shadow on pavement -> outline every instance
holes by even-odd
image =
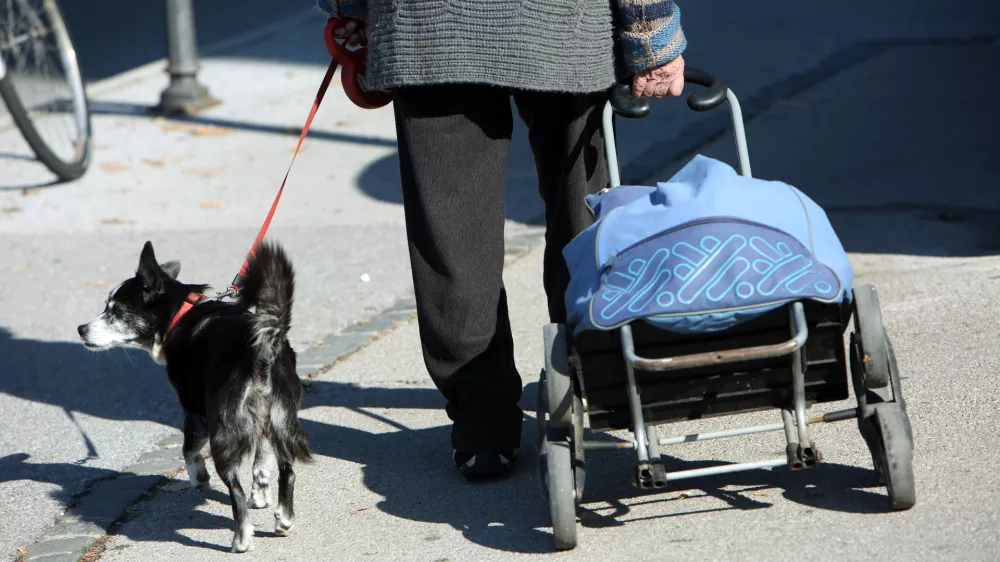
[[[181,519],[167,518],[158,518],[153,521],[153,528],[141,528],[136,532],[131,532],[125,535],[137,541],[167,541],[200,550],[205,549],[228,553],[232,550],[230,543],[220,544],[196,540],[180,531],[187,530],[233,529],[233,520],[227,508],[225,515],[216,515],[196,508],[211,502],[230,505],[230,499],[227,493],[217,489],[199,490],[186,489],[183,493],[173,493],[170,498],[172,502],[180,502],[185,517]],[[155,501],[157,496],[166,492],[158,490],[143,501]],[[110,535],[121,534],[121,527],[110,529]],[[255,534],[259,537],[263,534],[258,530]]]
[[[357,180],[358,186],[364,194],[378,201],[402,204],[399,173],[398,154],[394,153],[377,160],[363,170]],[[168,121],[198,126],[211,127],[258,133],[284,135],[296,138],[301,134],[301,127],[285,127],[196,114],[187,116],[163,116]],[[544,225],[541,199],[533,185],[530,189],[507,189],[505,193],[505,213],[507,219],[526,225]],[[308,138],[335,142],[384,147],[396,147],[396,138],[377,137],[327,130],[311,127]],[[150,113],[151,107],[135,104],[97,100],[92,102],[91,109],[94,115],[108,115],[155,118]]]
[[[375,433],[303,419],[314,453],[363,465],[363,484],[383,498],[377,508],[390,515],[416,521],[448,524],[476,544],[503,551],[534,553],[552,550],[547,505],[538,486],[533,411],[537,382],[526,386],[522,403],[527,413],[522,434],[522,454],[517,473],[507,481],[477,485],[465,483],[450,461],[450,426],[412,430],[372,409],[442,409],[445,401],[434,388],[364,388],[345,383],[314,381],[303,396],[303,409],[318,406],[344,407],[387,423],[397,431]],[[19,340],[0,328],[0,392],[65,408],[68,414],[80,412],[107,419],[152,421],[176,427],[181,413],[163,371],[143,353],[93,353],[76,344]],[[886,497],[862,490],[874,482],[874,471],[828,463],[813,470],[792,474],[782,471],[761,471],[702,479],[693,482],[702,493],[724,500],[731,509],[759,509],[771,505],[753,497],[754,490],[780,488],[787,499],[821,509],[862,513],[883,511]],[[653,502],[665,501],[660,494],[644,494],[629,486],[632,467],[630,454],[607,454],[591,461],[586,503],[605,502],[611,506],[611,515],[584,508],[582,524],[597,527],[628,524],[630,508],[621,501],[642,496]],[[0,481],[30,480],[58,485],[53,498],[68,504],[89,483],[118,475],[114,471],[84,466],[79,463],[32,463],[25,452],[0,458]],[[202,494],[191,493],[173,501],[190,502],[191,516],[168,528],[127,527],[128,536],[136,541],[173,540],[193,547],[226,550],[226,545],[209,545],[189,538],[178,532],[182,529],[232,528],[230,519],[192,509],[210,499],[228,504],[226,495],[217,490]],[[669,460],[672,469],[697,468],[707,463]],[[672,511],[664,516],[684,515]]]
[[[358,188],[366,195],[378,201],[402,205],[402,194],[400,186],[398,154],[393,153],[374,162],[360,173],[357,179]],[[544,208],[534,178],[528,188],[512,188],[508,183],[504,195],[505,201],[504,206],[505,218],[521,224],[533,226],[544,226]]]
[[[776,490],[787,500],[817,509],[860,514],[887,513],[891,511],[887,496],[865,490],[877,487],[874,470],[828,462],[822,463],[809,470],[793,472],[783,469],[758,470],[692,479],[688,485],[675,483],[663,492],[642,492],[631,486],[630,478],[634,468],[634,460],[630,452],[605,453],[598,459],[590,458],[588,464],[588,482],[600,483],[588,487],[580,517],[582,525],[596,528],[620,526],[636,521],[698,514],[719,511],[764,509],[773,505],[765,491]],[[663,455],[668,471],[688,470],[732,463],[713,461],[686,461]],[[725,502],[728,506],[705,509],[684,509],[683,500],[710,497]],[[630,515],[634,505],[663,504],[664,515],[636,517]],[[621,500],[640,499],[627,505]]]
[[[797,187],[825,209],[847,252],[962,257],[1000,254],[1000,192],[994,188],[1000,171],[993,147],[1000,145],[1000,106],[982,101],[1000,98],[1000,81],[993,70],[1000,64],[1000,53],[991,37],[854,43],[830,55],[809,72],[781,79],[757,92],[741,98],[752,170],[756,178],[783,181]],[[679,139],[646,147],[641,154],[619,154],[624,182],[650,185],[668,179],[698,152],[734,165],[737,161],[728,109],[723,105],[704,119],[682,130]],[[374,199],[401,204],[398,190],[387,191],[381,175],[395,164],[395,157],[387,157],[359,176],[359,187]],[[924,70],[929,67],[946,68],[955,75],[981,77],[944,92],[926,86]],[[681,102],[665,101],[654,103],[654,112],[688,112]],[[516,209],[520,201],[508,194],[508,207]],[[644,122],[631,122],[628,130],[643,130]],[[516,212],[508,218],[524,219]]]
[[[538,484],[534,417],[526,415],[522,436],[522,454],[516,474],[508,481],[477,485],[466,484],[450,463],[449,426],[411,430],[376,415],[399,430],[376,434],[307,420],[303,422],[315,452],[364,465],[364,485],[385,498],[377,505],[384,513],[416,521],[448,524],[476,544],[504,551],[531,553],[552,551],[548,509]],[[691,480],[691,487],[680,486],[670,491],[696,490],[726,502],[729,509],[760,509],[772,505],[757,499],[753,493],[765,489],[780,489],[786,499],[819,509],[857,513],[876,513],[889,511],[887,497],[863,489],[876,486],[874,470],[827,462],[812,470],[793,473],[784,470],[758,471]],[[633,520],[622,500],[647,497],[649,502],[664,502],[663,493],[643,493],[631,486],[632,456],[626,452],[605,454],[591,462],[585,503],[608,502],[614,509],[610,516],[585,508],[581,524],[596,527],[624,525]],[[352,408],[443,408],[443,400],[434,389],[354,389],[347,393],[341,384],[317,381],[304,399],[304,406],[336,406]],[[712,462],[691,462],[665,457],[671,470],[686,470],[720,463]],[[522,405],[528,413],[532,411],[537,383],[530,383],[525,389]],[[663,517],[687,514],[670,512]]]
[[[9,331],[0,326],[0,392],[23,399],[61,407],[70,415],[75,412],[112,420],[143,420],[180,428],[181,415],[175,394],[168,381],[163,368],[155,364],[146,352],[136,349],[128,350],[118,349],[95,353],[76,343],[44,341],[14,338]]]
[[[118,472],[108,469],[90,467],[72,463],[57,463],[31,462],[31,456],[26,453],[15,453],[0,458],[0,483],[22,480],[26,480],[57,485],[58,489],[51,492],[50,497],[64,504],[70,503],[74,497],[84,491],[87,483],[116,476]]]
[[[67,25],[73,37],[82,74],[87,81],[97,81],[162,58],[166,57],[165,2],[139,3],[129,0],[106,0],[95,4],[65,1],[60,3]],[[254,30],[308,12],[314,5],[313,0],[290,2],[279,0],[249,0],[236,4],[217,2],[193,2],[198,45],[201,52],[208,46],[230,40],[249,30]],[[317,29],[321,30],[325,17],[316,9],[315,16]],[[320,42],[317,51],[319,56],[326,56]]]
[[[231,129],[248,132],[285,135],[297,138],[301,133],[301,127],[286,127],[194,114],[189,116],[179,115],[162,116],[165,120],[193,125]],[[397,141],[393,138],[383,138],[324,130],[311,126],[308,137],[322,140],[372,146],[395,147]],[[135,104],[95,100],[91,104],[91,110],[94,115],[143,116],[155,117],[149,113],[153,107]]]
[[[550,552],[552,548],[548,510],[537,481],[534,418],[529,414],[525,419],[522,436],[522,454],[516,474],[507,481],[477,485],[465,483],[450,463],[449,426],[412,430],[371,412],[365,412],[399,429],[379,434],[307,420],[303,421],[315,453],[362,464],[365,486],[384,498],[377,507],[387,514],[415,521],[448,524],[476,544],[499,550],[524,553]],[[888,511],[887,497],[863,489],[875,486],[873,470],[829,463],[796,474],[781,470],[748,472],[693,480],[691,488],[678,487],[672,491],[695,490],[726,502],[730,509],[760,509],[772,505],[754,498],[753,492],[765,489],[781,489],[786,499],[819,509],[857,513],[875,513]],[[633,520],[622,500],[644,497],[650,502],[665,501],[662,493],[642,493],[629,485],[633,465],[629,453],[603,455],[588,473],[587,505],[603,501],[613,505],[614,513],[606,516],[585,509],[582,524],[595,527],[623,525]],[[365,389],[317,380],[305,396],[303,406],[340,406],[350,408],[443,408],[443,400],[435,389]],[[667,457],[671,470],[691,469],[718,463],[681,461]],[[538,383],[530,383],[525,389],[522,405],[530,413]],[[664,516],[685,515],[675,512]]]

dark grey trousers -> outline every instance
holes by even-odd
[[[540,194],[545,203],[546,239],[543,277],[551,322],[565,321],[564,295],[569,278],[561,250],[573,237],[593,222],[583,197],[607,187],[608,177],[600,125],[605,93],[581,95],[511,91],[487,86],[444,85],[402,89],[393,93],[407,234],[424,361],[432,379],[448,401],[447,412],[453,422],[452,445],[460,450],[507,449],[519,447],[522,413],[518,405],[523,385],[514,363],[514,351],[502,273],[504,261],[504,171],[508,160],[513,124],[511,95],[528,130],[538,175]]]

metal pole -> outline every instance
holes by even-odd
[[[211,96],[207,88],[199,83],[196,76],[199,69],[193,5],[193,0],[166,0],[166,24],[168,55],[168,64],[167,71],[170,76],[170,84],[161,94],[161,102],[154,110],[158,113],[175,114],[189,114],[220,103]]]

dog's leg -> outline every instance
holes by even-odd
[[[207,429],[204,421],[191,414],[185,414],[184,425],[184,441],[182,449],[191,486],[197,489],[206,489],[210,487],[209,477],[204,458],[201,452],[208,440]]]
[[[287,535],[294,523],[294,516],[293,497],[295,477],[291,458],[279,458],[278,465],[279,470],[278,493],[278,505],[277,509],[274,513],[275,519],[275,534],[281,536]]]
[[[247,498],[239,480],[239,470],[242,460],[249,454],[252,447],[252,432],[251,425],[237,416],[231,417],[229,425],[221,426],[218,421],[212,422],[210,443],[213,459],[217,472],[229,490],[235,529],[232,545],[232,552],[245,552],[253,548],[254,528],[248,516]]]
[[[271,472],[270,468],[272,464],[274,457],[273,453],[270,449],[270,445],[267,439],[263,439],[258,443],[252,471],[253,479],[249,507],[255,509],[266,508],[270,506],[269,495]]]
[[[253,526],[248,516],[247,499],[238,477],[238,466],[222,468],[217,466],[222,479],[229,489],[235,527],[235,531],[232,543],[232,552],[240,553],[252,550],[253,546],[252,541],[254,533]]]

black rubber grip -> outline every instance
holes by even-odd
[[[609,99],[614,112],[624,117],[634,119],[644,118],[651,114],[652,108],[650,101],[647,97],[643,96],[637,98],[632,96],[631,89],[632,78],[628,77],[626,82],[620,82],[611,87],[609,91]]]
[[[690,108],[695,111],[707,111],[715,108],[725,102],[728,89],[723,82],[707,72],[696,68],[687,67],[684,73],[685,82],[699,85],[708,89],[707,92],[690,94],[687,99],[687,103]]]
[[[727,87],[723,82],[707,72],[693,67],[686,67],[684,74],[685,82],[698,85],[708,89],[708,92],[692,93],[687,98],[687,104],[692,110],[701,112],[714,109],[726,101]],[[632,96],[632,77],[628,76],[613,86],[608,92],[611,105],[615,113],[624,117],[635,119],[644,118],[651,114],[652,108],[650,101],[645,95],[637,98]]]

